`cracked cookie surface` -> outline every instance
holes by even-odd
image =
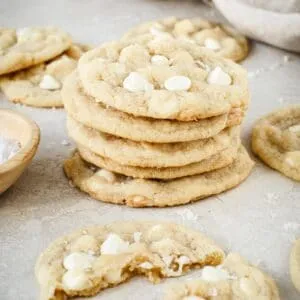
[[[223,168],[202,174],[189,176],[170,180],[163,180],[137,179],[114,173],[107,170],[98,168],[86,162],[76,153],[64,163],[64,170],[66,175],[73,183],[77,187],[88,194],[95,199],[106,202],[118,204],[125,204],[132,207],[173,206],[187,203],[199,200],[206,197],[223,192],[236,186],[246,179],[250,173],[254,165],[247,152],[243,147],[241,147],[236,158],[233,163]]]
[[[177,39],[185,40],[200,46],[205,47],[213,51],[216,55],[231,59],[235,61],[239,61],[243,59],[248,55],[249,49],[249,44],[246,38],[234,29],[231,27],[218,23],[213,22],[200,18],[182,19],[174,17],[169,17],[165,19],[143,23],[131,29],[123,36],[123,40],[134,42],[135,41],[142,41],[153,38],[153,36],[158,37],[165,37],[170,36]]]
[[[78,72],[81,83],[86,93],[92,96],[97,101],[121,111],[137,116],[149,117],[159,119],[170,119],[184,121],[192,121],[228,113],[233,108],[248,107],[249,97],[247,73],[245,69],[231,61],[217,56],[210,51],[186,42],[171,39],[155,39],[149,40],[144,44],[129,44],[121,41],[107,43],[84,54],[80,59],[78,65]]]
[[[222,263],[225,253],[212,241],[200,233],[177,224],[156,222],[138,221],[134,222],[119,222],[108,225],[86,228],[74,232],[53,242],[40,256],[36,264],[35,273],[41,289],[41,300],[59,300],[77,296],[91,296],[106,288],[115,286],[137,275],[143,275],[156,284],[161,278],[180,276],[192,269],[209,265],[213,266]]]
[[[0,78],[0,86],[8,99],[13,102],[38,107],[62,107],[63,105],[61,94],[61,89],[66,77],[77,67],[77,61],[82,54],[90,48],[83,45],[75,44],[61,55],[51,60],[23,70],[4,76]]]
[[[225,259],[222,265],[215,267],[208,266],[203,268],[201,276],[199,279],[194,279],[184,282],[178,282],[170,287],[166,294],[165,300],[207,300],[211,299],[226,300],[252,300],[256,299],[267,300],[279,300],[280,298],[278,289],[273,279],[268,275],[256,267],[251,265],[239,255],[231,252]]]
[[[6,74],[32,66],[51,59],[59,55],[70,47],[72,42],[70,36],[58,28],[50,27],[29,27],[16,30],[0,27],[0,75]]]
[[[252,149],[266,164],[282,173],[286,176],[300,182],[300,105],[295,105],[280,109],[260,119],[255,126],[252,133]]]

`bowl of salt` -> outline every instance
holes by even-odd
[[[0,109],[0,194],[7,190],[10,186],[14,184],[26,168],[31,162],[37,150],[40,139],[40,130],[36,123],[21,114],[11,110]]]

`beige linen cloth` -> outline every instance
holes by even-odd
[[[234,27],[244,34],[254,39],[291,51],[300,52],[300,0],[212,0],[215,6]]]

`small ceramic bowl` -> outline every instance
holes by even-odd
[[[12,158],[0,165],[0,194],[7,190],[10,186],[14,184],[32,160],[35,154],[39,144],[40,138],[40,130],[36,123],[27,118],[21,114],[11,110],[0,109],[0,135],[6,138],[14,139],[19,141],[21,146],[20,150]]]

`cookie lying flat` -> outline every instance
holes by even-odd
[[[217,135],[207,139],[188,142],[158,144],[143,142],[137,142],[107,134],[85,126],[68,116],[67,123],[67,128],[69,136],[78,144],[83,145],[91,151],[101,156],[107,157],[121,164],[142,167],[158,167],[156,168],[183,166],[191,163],[198,162],[215,154],[228,147],[234,139],[238,139],[240,132],[239,126],[233,127],[226,129]]]
[[[300,105],[295,105],[278,110],[264,117],[258,121],[253,130],[252,137],[252,149],[266,164],[287,176],[295,180],[300,181]]]
[[[290,275],[293,283],[296,289],[300,292],[300,239],[299,239],[294,243],[290,256]]]
[[[103,132],[125,138],[137,141],[143,141],[159,143],[181,142],[194,140],[208,138],[217,134],[225,128],[240,124],[244,116],[244,109],[237,108],[230,111],[230,113],[197,121],[183,122],[168,120],[147,118],[143,117],[135,117],[131,115],[105,106],[99,102],[97,104],[95,99],[85,94],[82,89],[75,71],[65,80],[62,90],[62,96],[65,108],[72,118],[89,127],[94,128]]]
[[[0,27],[0,75],[9,73],[29,67],[51,59],[59,55],[70,47],[72,42],[70,36],[61,30],[53,27],[40,27],[24,28],[17,30],[4,28]]]
[[[118,110],[135,115],[160,119],[171,119],[183,121],[190,121],[215,116],[229,112],[232,108],[247,107],[249,97],[247,73],[245,69],[231,61],[217,56],[208,50],[190,43],[171,39],[162,39],[154,38],[142,45],[119,42],[106,43],[99,47],[84,54],[80,59],[78,65],[79,78],[86,93],[94,97],[96,101],[101,102]]]
[[[197,280],[195,279],[180,283],[178,282],[170,287],[166,295],[165,300],[206,300],[210,299],[227,300],[279,300],[280,298],[277,286],[272,278],[257,268],[251,265],[237,254],[230,253],[226,258],[221,266],[213,267],[208,266],[203,268],[201,278]]]
[[[136,275],[143,275],[156,284],[163,277],[174,277],[182,275],[192,268],[221,264],[225,254],[215,243],[200,233],[176,224],[168,223],[144,222],[120,222],[109,225],[92,227],[80,230],[54,241],[38,259],[35,270],[36,276],[41,288],[41,300],[58,300],[76,296],[91,296],[106,288],[115,286]]]
[[[14,102],[39,107],[59,107],[63,106],[61,95],[61,89],[65,79],[77,66],[77,61],[82,54],[89,49],[87,46],[77,45],[72,45],[69,49],[60,56],[38,65],[0,78],[0,86],[8,99]]]
[[[122,39],[131,42],[147,40],[154,36],[159,38],[171,36],[172,38],[182,39],[214,51],[217,55],[237,61],[244,59],[248,55],[249,49],[249,45],[247,39],[231,27],[199,18],[185,19],[181,19],[174,17],[170,17],[162,20],[147,22],[134,27],[125,34]]]
[[[227,166],[232,163],[237,155],[237,151],[240,145],[240,141],[237,137],[232,143],[229,147],[214,155],[204,160],[184,166],[167,168],[146,168],[130,166],[126,165],[119,164],[111,159],[100,156],[92,152],[83,146],[78,145],[78,151],[81,157],[86,161],[100,168],[103,168],[113,172],[137,178],[171,179],[203,173],[218,169]]]
[[[136,179],[110,172],[104,169],[100,169],[85,162],[81,159],[78,153],[75,153],[73,157],[65,161],[64,168],[67,177],[72,181],[74,185],[94,198],[101,201],[119,204],[125,204],[132,207],[173,206],[192,202],[207,197],[211,195],[218,194],[234,187],[242,182],[249,174],[254,164],[243,147],[241,148],[236,159],[231,165],[214,171],[167,181],[157,180]]]

